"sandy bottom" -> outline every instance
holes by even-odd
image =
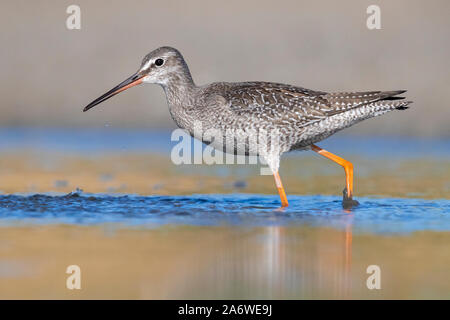
[[[365,298],[450,298],[450,284],[448,270],[450,263],[450,232],[420,231],[397,234],[352,232],[352,226],[342,229],[321,226],[291,225],[242,226],[225,224],[213,226],[166,224],[153,227],[112,224],[87,225],[69,224],[37,224],[17,221],[12,224],[0,224],[0,298],[51,299],[110,298],[114,299],[209,298]],[[150,195],[246,193],[276,194],[272,176],[259,176],[259,168],[246,166],[173,166],[166,157],[147,154],[76,155],[57,153],[12,152],[0,156],[0,190],[4,193],[67,193],[78,188],[90,193],[117,193]],[[435,199],[450,198],[450,162],[437,159],[404,159],[398,162],[379,159],[354,159],[356,196],[369,196]],[[288,195],[341,195],[344,184],[344,174],[341,168],[319,156],[283,158],[281,173]],[[81,269],[81,290],[66,289],[66,267],[77,264]],[[378,265],[381,271],[381,290],[369,290],[365,284],[369,275],[366,271],[369,265]]]
[[[4,193],[47,193],[53,191],[67,193],[79,188],[91,193],[118,193],[147,195],[158,194],[164,195],[204,193],[252,193],[273,194],[277,193],[272,176],[260,175],[259,165],[183,165],[177,166],[171,163],[167,156],[147,154],[116,154],[95,156],[55,153],[36,154],[24,152],[3,154],[0,158],[0,191]],[[352,159],[355,167],[355,196],[375,195],[394,197],[418,197],[427,199],[440,198],[450,198],[450,161],[435,159],[405,159],[401,160],[367,159]],[[295,157],[283,158],[280,172],[287,194],[310,194],[341,195],[345,180],[342,168],[330,161],[319,156]]]
[[[450,283],[448,279],[448,266],[450,262],[450,233],[422,232],[400,236],[385,236],[362,234],[351,235],[351,229],[340,231],[328,228],[290,227],[264,227],[256,228],[171,226],[154,229],[124,229],[113,226],[91,227],[69,226],[43,226],[2,228],[0,234],[0,298],[76,299],[91,298],[132,299],[191,298],[350,298],[450,298]],[[70,265],[78,265],[81,269],[81,290],[70,290],[66,288],[66,268]],[[369,265],[379,265],[381,272],[381,290],[369,290],[365,284],[370,275],[365,272]]]

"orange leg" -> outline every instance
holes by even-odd
[[[337,163],[343,167],[345,171],[346,177],[346,188],[344,191],[344,202],[350,202],[346,204],[352,204],[354,205],[358,203],[352,200],[353,194],[353,167],[352,163],[321,148],[315,145],[311,145],[312,150],[329,159]]]
[[[274,175],[276,186],[278,190],[280,197],[282,205],[282,207],[288,207],[288,203],[287,199],[286,194],[283,187],[280,176],[279,177],[278,170]]]

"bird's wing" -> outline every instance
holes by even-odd
[[[231,111],[238,116],[247,116],[257,117],[263,121],[267,121],[276,124],[290,124],[299,127],[303,127],[337,114],[380,100],[390,100],[403,99],[400,97],[393,97],[405,91],[384,91],[327,93],[283,84],[259,82],[247,82],[230,85],[227,90],[224,90],[222,95],[228,103]]]
[[[261,121],[276,124],[284,124],[288,122],[297,126],[304,126],[308,124],[326,118],[326,111],[331,111],[329,103],[323,97],[326,93],[293,86],[275,83],[259,82],[246,82],[231,85],[225,90],[221,94],[227,102],[231,111],[237,116],[257,118]]]

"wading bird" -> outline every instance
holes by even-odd
[[[219,82],[198,87],[194,82],[184,58],[178,50],[170,47],[160,47],[145,56],[138,71],[130,77],[86,106],[85,111],[127,89],[142,83],[160,84],[165,92],[171,116],[178,126],[186,130],[193,136],[219,149],[223,149],[226,133],[232,132],[236,135],[253,135],[258,131],[277,132],[277,148],[256,148],[246,139],[244,143],[236,144],[232,150],[233,154],[254,155],[262,157],[272,170],[283,207],[288,207],[288,201],[278,172],[281,153],[293,150],[312,150],[342,166],[345,170],[346,180],[343,198],[343,207],[350,207],[359,203],[353,199],[353,166],[350,162],[314,145],[340,130],[372,117],[378,116],[393,110],[405,110],[411,102],[397,96],[406,90],[390,91],[349,92],[327,93],[284,84],[264,82],[245,82],[235,83]],[[212,129],[224,132],[223,141],[206,141],[203,136],[195,135],[194,125],[199,122],[204,130]],[[266,145],[270,145],[270,139],[266,139]]]

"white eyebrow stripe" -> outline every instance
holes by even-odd
[[[152,59],[150,59],[142,66],[140,70],[144,70],[149,68],[150,66],[156,59],[161,58],[165,60],[167,60],[168,57],[176,56],[176,54],[175,54],[171,52],[164,54],[163,56]]]
[[[141,70],[148,69],[153,61],[151,58],[147,63],[146,61],[146,63],[141,69]]]

